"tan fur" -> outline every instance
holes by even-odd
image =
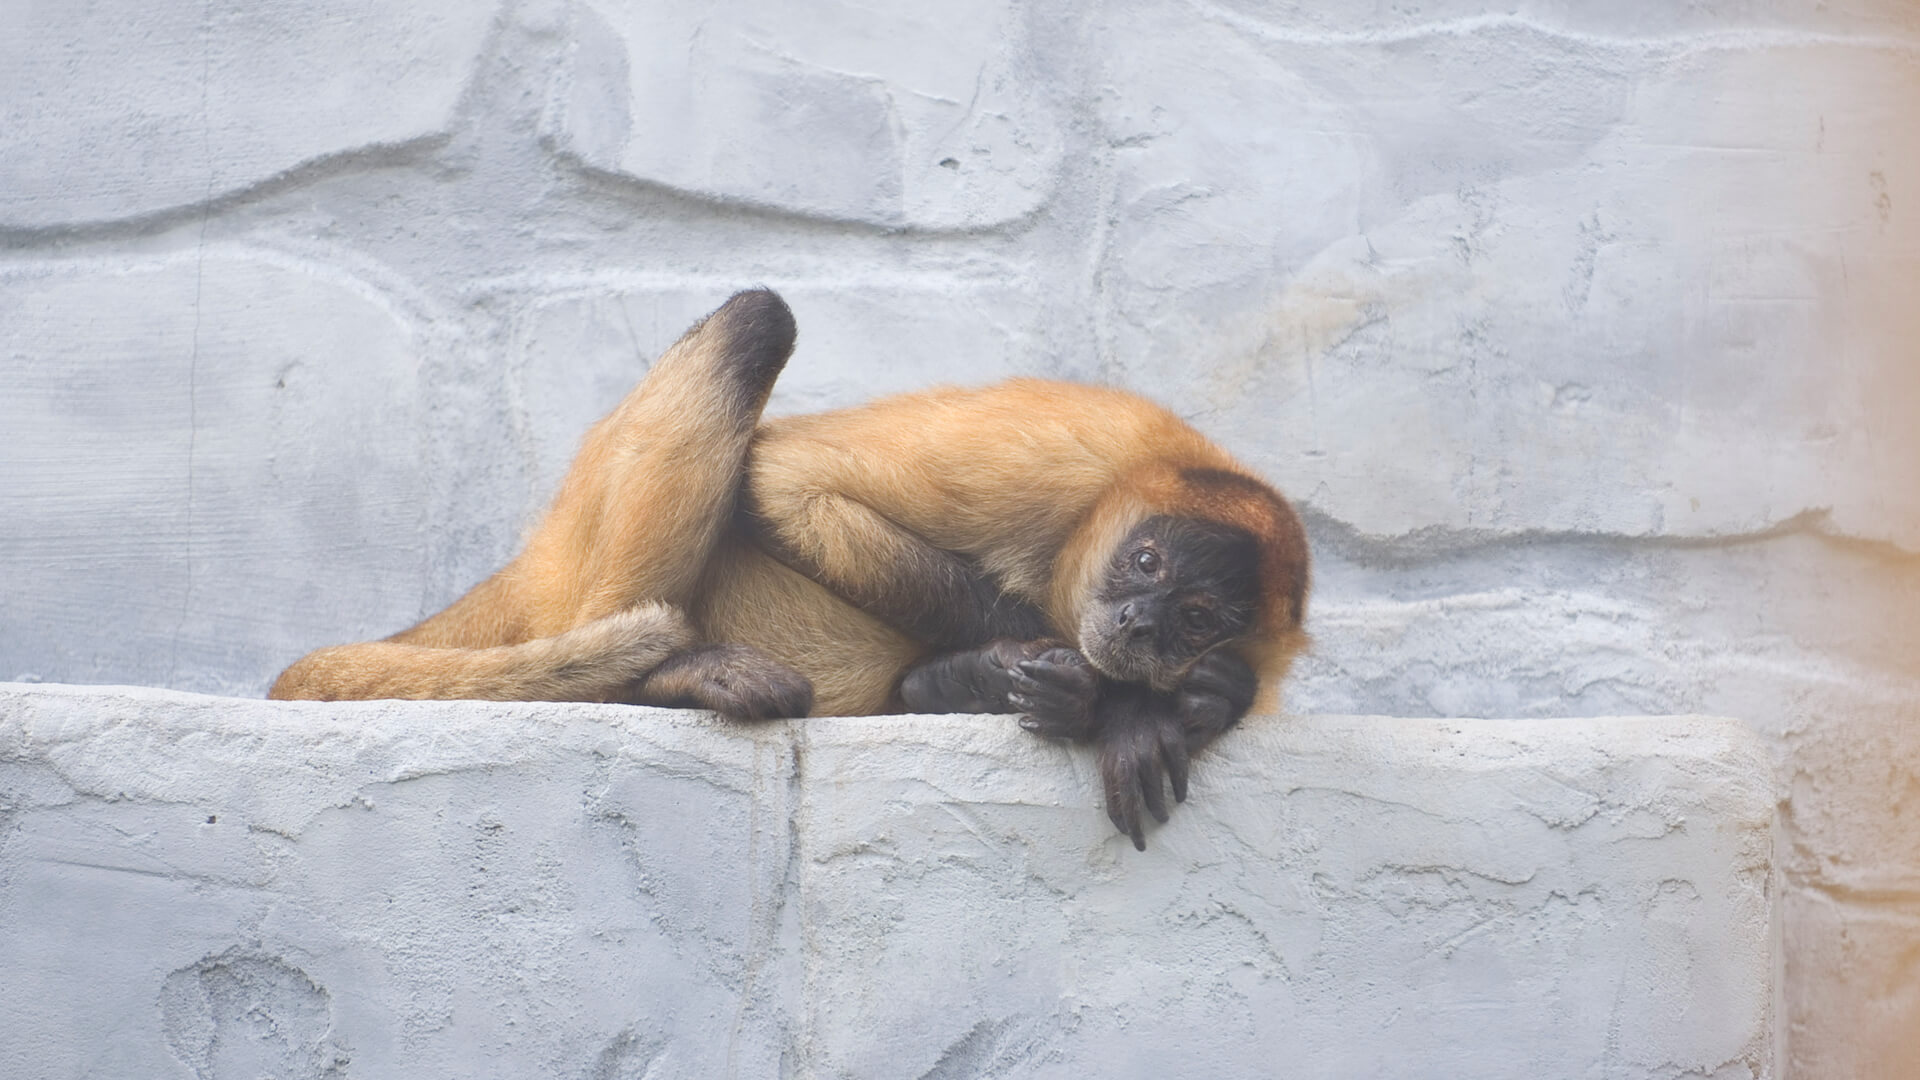
[[[897,685],[902,671],[926,655],[926,648],[905,635],[843,601],[818,584],[768,556],[745,537],[728,536],[715,553],[706,583],[690,615],[708,640],[751,644],[810,678],[814,688],[812,715],[871,715],[894,710]]]
[[[895,705],[899,678],[927,649],[768,555],[747,536],[731,510],[743,472],[751,500],[780,539],[813,559],[828,580],[853,578],[890,557],[902,529],[941,549],[973,556],[1006,590],[1034,602],[1063,631],[1079,627],[1085,600],[1119,538],[1153,513],[1189,513],[1248,528],[1267,547],[1296,541],[1276,536],[1274,508],[1200,503],[1180,484],[1179,469],[1200,468],[1250,475],[1171,412],[1122,391],[1024,378],[982,389],[942,389],[893,397],[850,409],[752,424],[716,398],[715,381],[735,346],[723,309],[677,342],[619,407],[589,432],[551,508],[519,557],[445,610],[386,641],[319,650],[287,669],[270,693],[277,698],[447,697],[599,699],[693,639],[756,646],[814,682],[813,715],[875,714]],[[1270,599],[1268,622],[1240,650],[1263,677],[1262,701],[1271,709],[1274,685],[1301,644],[1301,610],[1276,611]],[[1304,541],[1297,552],[1279,551],[1304,596]]]
[[[716,401],[713,372],[728,360],[726,328],[710,320],[695,327],[661,357],[638,387],[608,416],[591,427],[543,521],[519,556],[453,606],[389,640],[420,645],[473,647],[509,643],[556,634],[647,600],[685,607],[730,510],[752,432],[752,423],[741,424]]]
[[[392,698],[519,700],[605,700],[629,682],[642,677],[676,651],[696,640],[682,613],[662,604],[642,604],[553,636],[509,645],[473,648],[441,648],[384,641],[320,649],[297,662],[281,675],[271,692],[275,698],[328,700]]]
[[[1251,473],[1167,409],[1123,391],[1031,378],[975,389],[943,388],[881,399],[856,408],[766,422],[756,436],[747,482],[752,499],[781,541],[802,552],[830,580],[859,578],[865,567],[886,563],[902,529],[938,548],[974,557],[1007,589],[1042,607],[1053,625],[1071,636],[1081,624],[1085,605],[1118,542],[1141,522],[1157,513],[1199,517],[1245,528],[1259,541],[1262,554],[1263,621],[1255,635],[1235,646],[1262,676],[1261,709],[1277,708],[1277,685],[1306,639],[1302,631],[1307,553],[1297,520],[1277,493],[1253,480],[1272,500],[1194,490],[1180,479],[1182,469],[1218,470],[1251,480]]]
[[[447,698],[601,700],[697,639],[755,645],[813,680],[815,714],[873,714],[889,707],[899,671],[923,652],[916,644],[726,531],[760,405],[729,410],[714,390],[739,341],[722,308],[675,343],[617,408],[589,431],[546,515],[519,556],[446,609],[387,640],[320,649],[287,668],[269,692],[277,699]]]

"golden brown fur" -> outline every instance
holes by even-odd
[[[1260,629],[1235,646],[1260,674],[1263,693],[1255,708],[1274,708],[1277,685],[1305,639],[1302,630],[1307,568],[1306,542],[1289,507],[1221,450],[1163,407],[1123,391],[1032,378],[975,389],[945,388],[885,398],[861,407],[770,421],[756,434],[746,486],[751,503],[777,539],[839,593],[875,568],[913,557],[901,550],[917,541],[973,558],[1004,591],[1035,603],[1058,633],[1078,640],[1088,616],[1087,603],[1110,555],[1130,530],[1155,513],[1198,517],[1244,528],[1260,543],[1265,586]],[[1226,485],[1197,487],[1182,478],[1193,471],[1247,479],[1245,491]]]
[[[696,326],[662,356],[632,393],[589,431],[551,506],[519,556],[443,611],[386,640],[318,649],[286,669],[269,692],[278,699],[477,698],[504,700],[684,700],[679,683],[636,694],[632,688],[671,653],[699,640],[756,645],[812,679],[814,712],[869,715],[886,709],[899,671],[923,649],[763,553],[730,530],[735,496],[766,391],[791,348],[793,330],[784,305],[769,293],[744,293]],[[743,351],[765,354],[752,357],[756,385],[738,389]]]
[[[385,698],[523,700],[602,700],[632,681],[642,679],[674,653],[695,643],[694,632],[680,612],[664,604],[646,603],[550,636],[522,642],[449,648],[406,643],[398,639],[318,649],[289,668],[275,683],[270,696],[285,699]]]
[[[1076,637],[1095,581],[1118,540],[1151,514],[1193,515],[1245,529],[1259,542],[1264,592],[1258,629],[1232,644],[1261,675],[1260,707],[1272,707],[1277,683],[1300,643],[1307,567],[1304,539],[1286,503],[1172,413],[1122,391],[1027,379],[980,389],[943,389],[883,399],[861,407],[758,423],[760,406],[793,341],[790,318],[772,293],[737,296],[670,349],[622,404],[590,431],[550,510],[518,558],[444,611],[386,641],[319,650],[287,669],[271,692],[281,698],[450,697],[690,701],[684,671],[649,688],[645,673],[693,640],[754,646],[812,681],[812,714],[870,714],[893,708],[901,675],[933,647],[847,601],[889,567],[925,565],[963,575],[974,566],[997,590],[1034,606],[1061,636]],[[737,493],[759,518],[734,513]]]

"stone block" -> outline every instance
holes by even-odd
[[[418,615],[427,554],[425,504],[434,476],[422,464],[421,334],[378,291],[335,271],[258,252],[217,248],[152,260],[14,264],[0,276],[0,423],[9,445],[0,463],[0,618],[4,675],[86,680],[128,679],[257,694],[280,667],[348,627],[390,633]]]
[[[387,1076],[541,1075],[1266,1075],[1281,1061],[1294,1076],[1771,1076],[1771,793],[1765,753],[1737,722],[1699,717],[1534,721],[1297,717],[1252,719],[1197,761],[1193,794],[1139,854],[1104,821],[1088,753],[1030,738],[1002,717],[889,717],[736,726],[694,714],[605,706],[462,703],[270,703],[135,689],[0,685],[0,912],[0,1069],[11,1075]]]
[[[1461,18],[1377,33],[1302,32],[1244,9],[1194,24],[1188,7],[1145,4],[1102,23],[1100,125],[1114,151],[1114,218],[1103,255],[1102,315],[1123,382],[1153,388],[1324,512],[1369,534],[1396,536],[1427,528],[1698,537],[1750,533],[1813,514],[1844,533],[1920,549],[1920,487],[1878,482],[1919,462],[1918,319],[1906,296],[1920,271],[1920,204],[1920,141],[1904,118],[1920,87],[1911,47],[1876,39],[1592,36],[1512,17]]]
[[[1783,739],[1790,755],[1782,774],[1786,789],[1780,862],[1793,881],[1824,887],[1843,897],[1920,897],[1920,741],[1912,736],[1920,714],[1920,689],[1913,686],[1854,686],[1838,681],[1806,688],[1796,722]]]
[[[45,228],[137,217],[207,202],[327,157],[407,143],[444,133],[486,37],[496,5],[488,2],[390,5],[371,0],[254,3],[225,0],[202,5],[105,3],[16,6],[0,17],[0,192],[0,227]]]
[[[547,124],[559,147],[592,168],[665,185],[716,201],[766,207],[811,217],[887,226],[946,230],[1000,225],[1032,212],[1053,193],[1064,147],[1054,97],[1065,88],[1029,76],[1034,62],[1022,6],[996,0],[882,7],[840,2],[795,7],[773,0],[742,0],[720,9],[665,3],[577,5],[571,63],[557,85]]]
[[[1920,897],[1913,893],[1877,895],[1792,888],[1781,897],[1781,916],[1790,926],[1792,944],[1785,955],[1782,1073],[1794,1077],[1832,1077],[1891,1078],[1911,1075],[1920,1056],[1920,914]]]
[[[980,384],[1041,368],[1051,360],[1044,346],[1044,304],[1029,291],[1005,285],[943,279],[925,282],[839,284],[771,281],[793,309],[800,330],[794,354],[774,389],[767,415],[809,412],[861,403],[877,396],[948,383]],[[530,297],[514,319],[510,343],[512,395],[523,416],[519,426],[531,457],[528,519],[553,494],[584,433],[642,379],[649,364],[699,318],[716,308],[737,286],[695,283],[612,284]]]

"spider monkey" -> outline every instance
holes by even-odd
[[[456,698],[594,700],[708,708],[740,718],[917,711],[1020,713],[1022,726],[1044,736],[1097,742],[1109,818],[1144,850],[1143,812],[1168,820],[1163,781],[1184,801],[1190,756],[1257,705],[1270,709],[1290,660],[1303,645],[1309,554],[1300,522],[1285,499],[1165,409],[1121,391],[1025,378],[981,389],[936,389],[827,413],[761,421],[768,393],[794,347],[794,319],[776,293],[743,291],[687,332],[610,415],[590,429],[547,515],[517,558],[443,611],[385,640],[318,650],[286,669],[269,692],[273,698]]]

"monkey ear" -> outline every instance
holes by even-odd
[[[1292,575],[1292,585],[1288,598],[1287,614],[1289,625],[1297,631],[1304,624],[1305,608],[1309,585],[1308,572],[1303,564],[1299,573]]]
[[[1305,617],[1310,584],[1309,569],[1302,542],[1299,554],[1289,550],[1294,545],[1282,545],[1262,537],[1259,571],[1260,581],[1258,631],[1260,635],[1277,641],[1301,632]]]

